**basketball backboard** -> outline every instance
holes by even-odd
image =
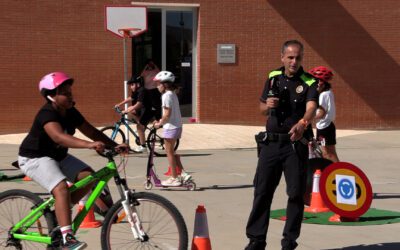
[[[142,6],[105,6],[105,28],[109,31],[120,37],[126,37],[124,31],[130,30],[131,36],[136,36],[143,33],[147,30],[147,8]]]

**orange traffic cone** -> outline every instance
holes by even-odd
[[[332,222],[355,222],[359,221],[359,218],[357,217],[355,218],[343,217],[337,214],[335,214],[329,218],[329,221]]]
[[[193,237],[192,244],[192,250],[211,250],[211,244],[209,236],[208,225],[206,211],[204,205],[199,205],[196,210],[195,221]]]
[[[319,182],[321,174],[321,170],[319,169],[317,169],[314,174],[313,177],[313,187],[311,199],[311,203],[309,207],[305,208],[304,212],[317,213],[324,212],[328,212],[329,210],[330,209],[326,207],[322,199],[321,195],[319,191]]]
[[[101,222],[96,220],[95,217],[94,212],[94,208],[92,207],[84,219],[80,226],[80,228],[96,228],[101,226],[102,224]],[[85,209],[85,206],[81,204],[79,204],[78,211],[78,213],[84,209]]]
[[[23,178],[23,181],[32,181],[32,179],[30,177],[26,176]]]

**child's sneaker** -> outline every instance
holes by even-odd
[[[77,240],[76,239],[73,235],[69,234],[67,234],[66,237],[66,242],[62,244],[61,250],[78,250],[83,249],[87,247],[87,245],[85,242],[81,242]]]
[[[191,175],[185,172],[182,172],[181,174],[181,178],[183,182],[185,182],[191,179],[193,177]]]
[[[161,182],[162,185],[165,186],[173,186],[173,187],[177,186],[181,186],[182,184],[180,180],[178,179],[180,178],[176,178],[170,177],[170,178],[166,180]]]
[[[147,152],[147,148],[143,146],[139,146],[135,149],[133,150],[137,153],[142,153]]]

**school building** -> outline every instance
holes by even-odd
[[[305,45],[305,54],[303,65],[306,70],[321,65],[331,68],[335,75],[332,84],[335,95],[337,113],[336,126],[340,129],[400,129],[400,83],[399,16],[400,1],[386,0],[319,1],[315,0],[206,0],[114,1],[98,0],[94,1],[60,0],[20,1],[4,0],[0,9],[0,84],[0,134],[27,132],[37,111],[45,101],[38,92],[38,83],[42,76],[52,71],[64,71],[75,79],[73,90],[78,108],[89,121],[98,126],[110,124],[118,118],[112,107],[124,98],[124,78],[140,73],[147,58],[152,58],[160,68],[174,72],[181,87],[179,96],[183,115],[202,123],[262,125],[265,119],[258,113],[259,98],[269,71],[281,67],[280,52],[282,42],[296,38]],[[105,6],[144,6],[147,13],[147,30],[137,37],[126,39],[126,47],[123,39],[106,30]]]

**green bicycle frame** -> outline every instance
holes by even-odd
[[[88,185],[93,182],[98,181],[98,183],[88,199],[85,205],[72,222],[72,229],[75,234],[82,222],[94,204],[96,200],[100,195],[105,186],[111,178],[118,175],[117,167],[114,161],[109,161],[105,167],[94,173],[77,182],[70,187],[69,188],[70,193],[80,189]],[[44,210],[49,209],[55,204],[55,198],[51,197],[36,207],[25,217],[20,221],[11,229],[11,233],[15,239],[44,243],[49,245],[52,244],[52,240],[50,236],[42,234],[38,232],[27,232],[26,230],[32,226],[44,213]]]

